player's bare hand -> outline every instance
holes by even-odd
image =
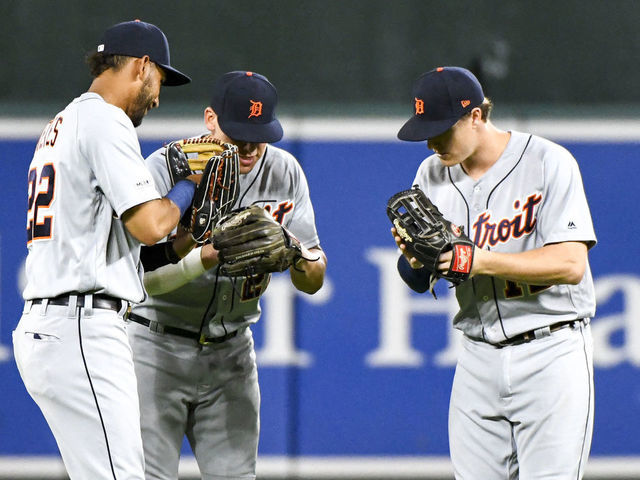
[[[188,176],[187,175],[186,179],[191,181],[195,183],[196,185],[200,183],[202,176],[202,174],[192,174]]]
[[[439,256],[438,261],[438,271],[443,273],[448,271],[450,267],[453,255],[452,251],[450,250],[448,251],[443,253]]]
[[[185,256],[195,247],[196,243],[193,239],[189,232],[185,229],[183,225],[178,224],[177,230],[175,235],[173,239],[173,248],[176,253],[182,258]]]
[[[207,242],[201,248],[201,261],[206,270],[215,267],[219,262],[218,256],[218,252],[211,243]]]
[[[402,238],[398,235],[395,227],[391,227],[391,232],[398,247],[400,249],[412,268],[415,269],[419,269],[424,266],[421,262],[407,252],[406,245],[402,242]]]

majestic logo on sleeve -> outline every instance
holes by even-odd
[[[262,114],[263,103],[259,101],[250,100],[251,104],[250,108],[250,112],[248,118],[255,117],[260,117]]]
[[[504,218],[500,220],[492,221],[492,216],[490,211],[484,212],[477,217],[477,219],[473,225],[473,229],[475,233],[474,242],[478,247],[482,248],[487,244],[491,246],[495,246],[499,243],[505,243],[512,238],[519,238],[532,232],[536,226],[537,220],[535,214],[536,206],[542,201],[542,194],[531,194],[522,205],[519,199],[513,203],[514,210],[519,211],[513,218]]]

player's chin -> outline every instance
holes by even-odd
[[[257,162],[257,157],[239,157],[239,169],[241,174],[245,174],[250,172],[253,168]]]
[[[437,154],[442,165],[448,167],[453,166],[459,163],[461,163],[461,159],[451,154],[447,153],[443,154]]]
[[[149,108],[146,108],[142,109],[138,109],[132,112],[128,115],[134,127],[136,128],[141,125],[142,122],[149,110]]]
[[[143,115],[137,115],[130,117],[131,120],[134,127],[135,128],[139,127],[141,124],[144,117],[144,113]]]

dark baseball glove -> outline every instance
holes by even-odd
[[[164,154],[166,160],[172,186],[180,180],[185,178],[194,173],[200,173],[204,170],[209,159],[215,155],[219,155],[229,148],[229,144],[225,144],[209,135],[201,137],[178,140],[166,145]]]
[[[411,189],[399,192],[390,198],[387,204],[387,214],[406,247],[406,251],[422,263],[436,278],[444,278],[456,285],[460,284],[469,278],[473,262],[474,244],[461,228],[447,220],[419,187],[415,186]],[[441,254],[450,250],[454,253],[448,270],[444,273],[438,271],[438,259]]]
[[[257,205],[233,211],[214,228],[211,237],[214,248],[218,250],[219,270],[222,274],[230,276],[245,276],[284,271],[294,264],[296,260],[302,257],[300,243],[285,227],[281,225],[263,208]]]
[[[224,143],[224,149],[220,154],[212,156],[206,163],[200,182],[197,187],[193,199],[193,205],[190,220],[188,227],[196,243],[203,243],[210,236],[212,228],[226,215],[230,212],[237,199],[239,192],[239,162],[237,149],[235,145]]]

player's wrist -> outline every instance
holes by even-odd
[[[188,253],[180,262],[182,269],[183,275],[185,279],[192,280],[204,273],[206,269],[201,257],[202,253],[200,248],[195,248]]]
[[[174,248],[174,242],[165,242],[164,247],[164,249],[165,255],[168,261],[173,264],[177,263],[181,260],[181,256],[178,254]]]
[[[165,198],[167,198],[175,204],[180,209],[180,216],[181,218],[191,206],[194,193],[196,189],[196,184],[189,180],[179,180],[167,194]]]
[[[216,251],[211,243],[205,243],[200,249],[200,255],[201,261],[205,269],[211,269],[219,263],[217,249]]]

